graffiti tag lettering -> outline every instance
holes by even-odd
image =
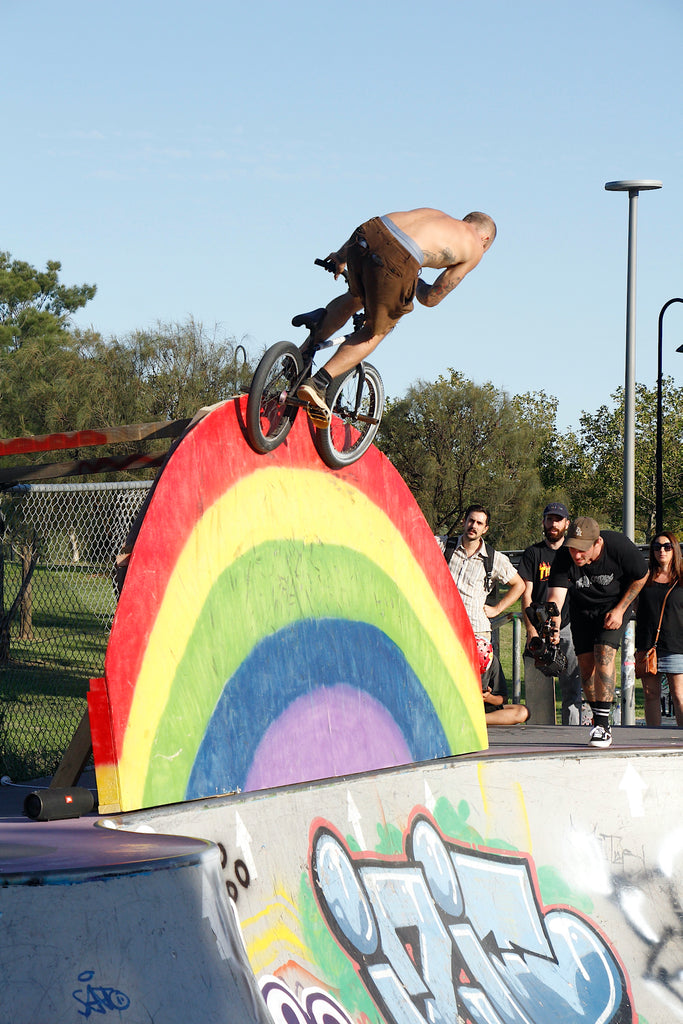
[[[130,1006],[130,999],[125,993],[111,987],[95,986],[88,984],[85,989],[77,989],[72,994],[75,1000],[85,1008],[77,1010],[79,1014],[87,1018],[93,1013],[105,1014],[109,1010],[124,1011]],[[94,971],[90,970],[78,974],[78,981],[82,983],[89,982],[94,978]]]
[[[620,963],[601,934],[590,921],[571,908],[542,908],[530,857],[520,854],[478,850],[443,838],[427,814],[416,815],[404,838],[405,855],[399,858],[352,854],[345,843],[326,822],[317,828],[311,848],[311,875],[319,905],[333,935],[355,964],[361,979],[387,1021],[393,1024],[448,1024],[466,1018],[476,1024],[540,1024],[552,1020],[590,1024],[630,1024],[634,1020],[628,983]]]

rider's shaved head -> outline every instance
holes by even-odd
[[[464,222],[470,223],[490,234],[490,242],[492,243],[496,236],[497,230],[495,223],[491,217],[481,212],[475,211],[466,215],[463,219]]]

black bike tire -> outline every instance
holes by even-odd
[[[335,443],[335,438],[339,437],[339,422],[335,423],[335,410],[341,392],[351,378],[355,379],[355,369],[333,381],[327,392],[327,402],[332,412],[333,420],[329,427],[316,430],[314,442],[320,456],[327,466],[334,469],[342,468],[355,462],[365,453],[372,443],[379,427],[384,407],[385,395],[382,379],[376,368],[368,363],[364,363],[365,380],[363,386],[363,394],[369,403],[366,411],[376,422],[368,423],[347,418],[347,426],[358,434],[347,447],[341,448]]]
[[[277,448],[285,439],[290,430],[298,411],[298,405],[284,403],[275,422],[276,426],[271,433],[264,430],[262,414],[265,405],[269,400],[276,402],[280,392],[269,395],[268,388],[274,384],[272,373],[278,363],[286,358],[292,361],[292,373],[285,373],[285,379],[295,380],[303,371],[303,359],[299,348],[293,342],[281,341],[271,346],[264,354],[258,365],[251,383],[247,402],[246,419],[246,426],[249,442],[254,449],[261,454],[265,454]]]

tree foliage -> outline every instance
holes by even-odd
[[[191,417],[202,406],[212,404],[238,392],[254,372],[250,363],[244,360],[234,339],[208,332],[192,319],[182,324],[160,324],[152,331],[138,331],[123,339],[105,340],[95,331],[73,332],[55,346],[50,339],[30,338],[10,355],[0,356],[0,432],[2,436],[37,434]]]
[[[248,384],[254,371],[244,349],[234,338],[220,335],[216,328],[210,333],[199,323],[191,318],[181,324],[158,323],[155,329],[134,332],[121,344],[131,358],[133,372],[141,385],[141,400],[146,411],[145,416],[152,419],[177,419],[192,416],[201,407],[213,404],[239,393],[241,387]]]
[[[611,397],[611,405],[604,404],[594,413],[582,412],[578,433],[570,432],[563,438],[554,459],[545,465],[545,483],[566,490],[572,513],[594,516],[603,526],[621,530],[623,514],[623,452],[624,388],[619,388]],[[655,527],[656,483],[656,439],[657,397],[656,390],[637,383],[635,405],[635,528],[637,542],[646,542],[652,537]],[[662,405],[663,505],[665,528],[680,532],[683,527],[683,389],[676,388],[671,377],[663,380]]]
[[[94,297],[96,289],[95,285],[65,286],[58,281],[62,263],[49,260],[44,271],[39,271],[26,262],[13,259],[9,252],[0,252],[0,352],[16,352],[28,341],[42,340],[43,344],[50,342],[58,344],[63,341],[72,315]]]
[[[475,501],[491,509],[491,538],[506,548],[525,547],[538,533],[543,507],[551,499],[565,502],[573,515],[592,515],[605,528],[621,530],[623,510],[623,443],[624,395],[621,387],[595,413],[583,412],[578,430],[559,431],[556,426],[557,400],[541,391],[510,397],[489,383],[478,386],[454,371],[432,384],[419,381],[408,390],[403,398],[389,402],[381,427],[378,444],[402,474],[435,533],[457,528],[466,506]],[[635,455],[636,541],[648,542],[655,530],[656,446],[657,391],[640,384],[636,388],[636,448]],[[683,534],[683,391],[668,377],[663,381],[663,499],[665,528]]]
[[[453,369],[432,384],[420,381],[413,385],[402,399],[390,402],[383,418],[378,444],[403,476],[435,533],[442,533],[457,527],[467,506],[476,501],[491,509],[491,539],[511,548],[528,543],[530,528],[537,532],[543,499],[538,464],[539,452],[554,428],[556,401],[542,393],[512,398],[489,382],[478,386]]]

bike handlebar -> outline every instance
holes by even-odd
[[[337,267],[334,261],[330,258],[324,259],[314,259],[314,264],[323,268],[330,273],[337,274]],[[348,277],[346,269],[345,269],[339,273],[348,285]]]

